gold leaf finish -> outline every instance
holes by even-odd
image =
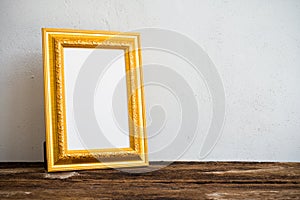
[[[49,172],[60,171],[90,169],[96,169],[112,167],[120,167],[143,166],[148,165],[147,144],[144,101],[140,44],[139,34],[135,33],[127,33],[100,31],[92,31],[42,28],[43,38],[44,81],[45,106],[46,140],[47,166]],[[67,145],[66,112],[64,72],[64,68],[69,66],[64,66],[64,47],[73,48],[88,48],[119,49],[124,50],[125,61],[126,65],[126,75],[128,102],[128,113],[130,140],[130,148],[96,149],[98,150],[68,150]]]

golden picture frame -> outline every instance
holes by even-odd
[[[148,165],[148,157],[146,127],[143,79],[140,42],[140,35],[136,33],[101,31],[75,30],[65,29],[42,28],[42,42],[44,69],[44,88],[46,140],[45,154],[48,172],[78,170],[92,169],[115,168],[146,166]],[[72,149],[68,149],[68,135],[67,112],[69,104],[66,101],[66,91],[65,72],[67,68],[69,71],[72,66],[65,66],[65,51],[70,48],[80,49],[121,50],[124,54],[125,64],[127,104],[128,110],[127,114],[128,120],[128,139],[129,147],[115,148]]]

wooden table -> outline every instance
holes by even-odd
[[[159,170],[141,174],[135,174],[123,172],[114,169],[102,170],[95,170],[72,172],[46,173],[42,163],[0,163],[0,199],[112,199],[300,199],[300,163],[262,163],[228,162],[176,162]],[[148,169],[154,170],[161,167],[166,163],[156,163],[151,164]]]

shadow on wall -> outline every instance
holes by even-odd
[[[17,55],[12,58],[7,58],[9,67],[8,65],[5,69],[9,69],[9,73],[3,75],[4,80],[0,81],[5,83],[1,86],[1,104],[3,107],[1,110],[1,130],[0,153],[0,161],[42,161],[43,155],[42,143],[45,139],[44,116],[43,73],[42,55],[38,53],[27,52],[21,55]]]

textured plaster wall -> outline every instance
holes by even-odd
[[[48,27],[126,31],[143,27],[156,27],[170,29],[186,35],[199,44],[207,53],[217,68],[223,81],[226,97],[226,119],[221,137],[213,150],[205,159],[210,160],[284,161],[300,161],[300,8],[300,2],[288,0],[218,1],[205,1],[191,0],[139,1],[125,0],[113,1],[45,0],[20,0],[14,1],[0,0],[0,118],[0,161],[42,161],[42,143],[44,139],[43,85],[41,46],[41,27]],[[198,160],[200,142],[197,138],[194,143],[181,159],[186,160]]]

